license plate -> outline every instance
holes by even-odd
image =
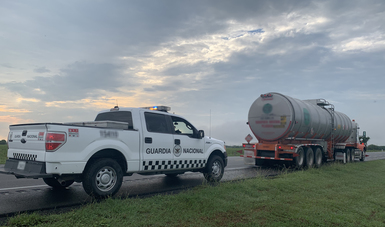
[[[18,164],[17,169],[20,170],[24,170],[26,165],[26,161],[19,161]]]

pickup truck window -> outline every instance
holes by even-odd
[[[172,117],[172,121],[174,126],[175,132],[173,133],[178,134],[187,135],[191,137],[195,137],[198,135],[198,131],[195,128],[195,127],[185,120],[181,118],[177,117]]]
[[[130,111],[118,111],[114,112],[109,112],[101,113],[97,115],[95,121],[112,121],[123,122],[127,122],[128,124],[128,129],[133,129],[133,126],[132,115]]]
[[[146,112],[145,114],[144,112],[146,124],[147,130],[149,132],[167,133],[171,133],[167,123],[166,116],[162,114],[159,114]]]

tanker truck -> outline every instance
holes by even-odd
[[[364,162],[366,155],[366,145],[358,140],[359,130],[358,124],[343,113],[334,110],[334,105],[323,99],[305,100],[300,100],[278,93],[271,93],[263,94],[254,101],[249,110],[247,123],[258,141],[258,143],[250,143],[250,140],[243,144],[244,150],[243,156],[246,164],[257,165],[265,165],[273,163],[286,163],[291,164],[299,168],[306,167],[320,167],[323,162],[337,160],[341,160],[345,163],[352,162],[357,159]]]

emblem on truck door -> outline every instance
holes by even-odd
[[[180,145],[175,145],[173,152],[176,157],[179,157],[181,155],[182,151],[182,149]]]

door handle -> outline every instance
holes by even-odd
[[[152,142],[152,138],[150,137],[145,137],[145,143],[147,143],[151,144]]]
[[[180,139],[175,139],[174,142],[176,145],[180,145],[181,141],[180,143]]]

